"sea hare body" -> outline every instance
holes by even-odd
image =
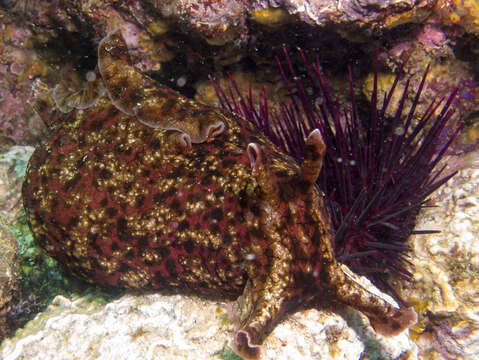
[[[299,166],[241,118],[187,100],[171,90],[155,85],[154,81],[133,69],[125,53],[126,47],[119,32],[114,32],[101,42],[99,50],[99,70],[107,91],[88,109],[62,113],[53,108],[39,107],[52,125],[52,135],[37,148],[30,161],[23,188],[24,203],[32,231],[38,244],[71,272],[89,281],[103,285],[130,288],[159,289],[179,287],[201,293],[235,300],[230,308],[238,329],[234,341],[235,350],[246,358],[258,358],[259,345],[284,314],[316,304],[320,299],[350,305],[368,316],[376,330],[388,336],[402,331],[415,321],[415,312],[409,309],[398,309],[363,288],[344,274],[334,257],[330,243],[333,233],[315,182],[320,170],[325,149],[319,130],[312,131],[307,140],[304,163]]]

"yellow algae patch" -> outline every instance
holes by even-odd
[[[431,15],[431,10],[427,8],[418,8],[414,7],[414,8],[408,11],[396,14],[385,19],[382,27],[387,28],[393,28],[404,24],[411,23],[420,23],[424,21],[428,17]]]
[[[156,61],[163,62],[171,61],[174,57],[175,53],[169,50],[166,46],[163,39],[158,39],[156,33],[153,39],[148,33],[144,32],[140,34],[139,41],[140,46],[148,50],[150,55],[152,59]],[[156,25],[152,26],[157,30]]]
[[[282,25],[291,21],[292,16],[288,12],[283,9],[279,8],[266,8],[268,9],[257,10],[253,12],[253,20],[258,23],[266,26],[275,27]]]
[[[468,33],[479,34],[479,3],[475,0],[453,0],[451,1],[440,1],[437,6],[438,11],[442,16],[442,21],[444,25],[449,26],[452,24],[456,24],[460,26]]]
[[[168,30],[168,25],[163,21],[155,21],[148,24],[147,27],[148,32],[153,36],[160,36],[165,34],[169,29]]]

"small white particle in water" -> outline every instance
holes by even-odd
[[[405,130],[403,126],[397,126],[399,127],[395,128],[394,133],[395,135],[400,136],[404,134]]]
[[[182,87],[186,85],[187,80],[186,76],[182,76],[178,78],[176,82],[178,87]]]
[[[340,157],[336,159],[338,160],[337,161],[338,163],[342,163],[343,161],[344,160]]]
[[[316,98],[315,101],[316,106],[319,107],[323,104],[324,100],[325,99],[321,96],[320,96]]]
[[[350,160],[350,162],[349,162],[351,166],[355,166],[356,165],[356,161],[354,160]]]
[[[86,79],[87,81],[92,82],[96,80],[96,76],[95,72],[92,71],[88,71],[86,74]]]
[[[251,261],[255,260],[255,254],[249,253],[250,254],[246,254],[245,257],[246,260]]]
[[[313,277],[317,278],[319,275],[319,273],[316,269],[313,273]]]
[[[161,9],[162,15],[166,18],[172,16],[174,9],[172,5],[168,6],[166,6],[162,7],[162,11]]]

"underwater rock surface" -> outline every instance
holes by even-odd
[[[437,234],[412,236],[411,243],[415,255],[413,259],[415,270],[414,276],[415,282],[410,294],[411,299],[416,299],[415,307],[418,311],[419,321],[411,330],[411,335],[418,346],[420,356],[436,356],[443,359],[476,359],[479,349],[479,193],[479,169],[469,168],[461,171],[448,183],[432,196],[436,207],[423,210],[418,222],[418,227],[425,229],[437,228],[437,224],[441,224],[441,233]]]
[[[5,78],[0,83],[0,109],[5,115],[0,122],[0,129],[5,130],[0,144],[33,144],[43,132],[44,126],[26,102],[33,80],[40,78],[53,86],[63,81],[73,86],[79,86],[85,79],[87,71],[94,67],[96,45],[111,29],[122,28],[136,66],[143,71],[152,71],[167,85],[195,92],[196,82],[207,80],[207,74],[236,71],[247,61],[256,63],[255,77],[269,87],[275,80],[269,71],[275,67],[273,56],[280,54],[283,44],[290,48],[298,46],[319,56],[325,65],[343,67],[332,71],[345,71],[345,65],[373,57],[375,43],[385,47],[380,59],[386,67],[383,79],[388,84],[390,72],[396,70],[406,56],[411,58],[405,69],[406,74],[413,75],[412,84],[417,83],[427,64],[431,64],[429,93],[432,98],[443,97],[454,85],[461,88],[455,104],[460,116],[466,116],[478,110],[479,96],[474,70],[477,66],[476,54],[479,50],[475,37],[478,32],[479,7],[475,1],[426,0],[420,1],[322,1],[318,0],[234,1],[219,0],[203,2],[188,0],[162,1],[137,1],[121,2],[106,0],[85,3],[77,0],[66,0],[60,9],[49,1],[5,1],[0,4],[0,18],[4,23],[0,29],[0,74]],[[340,76],[336,81],[335,93],[342,95],[350,91],[344,85],[345,78]],[[354,76],[357,84],[364,83],[373,69],[369,66],[362,69],[360,76]],[[414,98],[412,89],[408,97]],[[478,122],[474,117],[470,122]]]
[[[12,360],[21,358],[62,359],[80,358],[115,359],[222,359],[236,359],[227,344],[233,334],[226,312],[226,304],[202,299],[192,296],[149,294],[141,295],[128,294],[106,305],[85,297],[72,300],[59,295],[48,308],[29,323],[11,339],[5,341],[0,349],[0,356],[5,360]],[[377,336],[364,317],[349,309],[344,309],[339,314],[329,311],[310,310],[295,314],[278,326],[262,345],[262,360],[285,359],[335,359],[356,360],[363,354],[366,358],[395,359],[402,355],[415,357],[416,349],[406,332],[396,337],[387,339]]]

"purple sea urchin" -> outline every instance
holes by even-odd
[[[452,177],[456,173],[443,174],[445,166],[437,169],[437,165],[459,132],[461,125],[451,134],[448,123],[454,112],[452,105],[458,89],[454,89],[447,99],[433,100],[425,112],[418,114],[416,110],[424,88],[429,67],[425,71],[411,106],[407,111],[405,106],[410,79],[407,79],[394,116],[389,119],[386,114],[393,95],[404,68],[405,62],[401,64],[389,92],[385,94],[380,107],[378,89],[378,51],[375,56],[374,81],[370,104],[369,117],[359,112],[356,101],[351,70],[348,66],[351,109],[342,108],[333,96],[318,61],[309,64],[303,53],[299,51],[306,76],[312,85],[308,90],[296,72],[286,48],[284,50],[286,66],[292,76],[292,85],[281,61],[275,57],[289,96],[289,102],[281,104],[279,113],[269,109],[265,90],[256,103],[250,93],[244,98],[231,76],[228,95],[216,81],[212,81],[221,104],[224,109],[241,115],[267,136],[274,144],[302,163],[305,146],[305,137],[314,129],[319,128],[327,149],[323,167],[317,183],[326,196],[335,231],[334,248],[336,258],[349,266],[358,273],[366,275],[378,286],[402,302],[401,298],[387,282],[392,274],[406,280],[411,280],[407,259],[410,249],[406,241],[411,234],[436,232],[414,229],[416,217],[420,208],[428,204],[428,196]]]

